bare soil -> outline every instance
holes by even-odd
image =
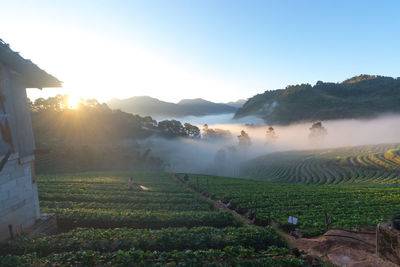
[[[388,267],[397,266],[396,264],[379,258],[376,253],[376,228],[372,227],[361,229],[360,233],[349,232],[342,230],[330,230],[322,236],[315,238],[298,238],[285,234],[285,235],[292,247],[299,249],[299,251],[305,254],[321,258],[328,261],[337,266],[356,267],[360,266],[367,267],[377,266]]]

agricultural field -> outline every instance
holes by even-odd
[[[329,149],[302,151],[294,151],[275,153],[260,157],[244,164],[241,169],[240,176],[264,181],[275,182],[294,183],[317,184],[341,184],[348,183],[352,184],[356,183],[371,184],[398,185],[400,177],[400,143],[392,144],[370,145]]]
[[[295,230],[306,238],[322,234],[329,228],[357,231],[365,226],[373,226],[382,221],[389,221],[400,209],[400,143],[335,149],[276,153],[259,158],[247,164],[245,179],[189,174],[189,180],[185,182],[183,173],[176,177],[169,173],[131,172],[108,172],[55,175],[42,175],[37,178],[41,212],[56,213],[59,231],[56,235],[28,238],[22,235],[0,248],[0,266],[94,265],[105,266],[123,265],[152,266],[176,265],[183,266],[225,266],[229,265],[264,266],[303,266],[306,262],[295,257],[283,237],[275,230],[276,226],[287,232]],[[229,208],[254,221],[255,226],[247,226],[229,211],[219,211],[213,200],[221,201]],[[128,189],[128,179],[133,175],[135,183],[134,189]],[[289,215],[298,218],[297,226],[287,222]]]
[[[128,190],[128,180],[132,173],[84,173],[80,174],[37,176],[41,211],[56,213],[60,232],[55,235],[28,238],[22,235],[11,241],[0,249],[0,266],[52,266],[56,265],[113,266],[117,265],[156,266],[174,265],[185,266],[225,266],[229,265],[264,266],[302,266],[305,262],[293,256],[284,239],[271,227],[244,227],[241,221],[235,218],[231,212],[222,212],[217,209],[212,201],[208,200],[185,187],[169,174],[163,173],[133,173],[136,186],[133,190]]]
[[[312,236],[323,234],[327,228],[326,219],[332,216],[330,228],[337,228],[351,230],[357,230],[363,226],[376,226],[377,223],[390,220],[396,212],[400,211],[400,188],[377,185],[348,184],[344,185],[317,185],[272,183],[235,178],[228,178],[194,174],[189,176],[189,184],[196,190],[226,204],[230,208],[247,217],[254,220],[257,225],[266,225],[270,223],[277,223],[282,229],[290,231],[296,228],[305,236]],[[288,224],[288,216],[298,217],[298,225]]]
[[[11,242],[3,250],[13,255],[6,256],[0,259],[5,263],[12,264],[45,265],[49,263],[60,264],[105,265],[133,264],[141,266],[161,266],[175,264],[182,266],[203,266],[208,264],[214,266],[224,266],[234,264],[252,266],[301,266],[303,262],[293,257],[284,257],[291,252],[280,236],[271,227],[229,227],[220,229],[211,227],[197,227],[189,229],[185,228],[154,230],[120,228],[107,230],[103,229],[83,229],[79,228],[68,233],[41,237],[33,239],[22,239]]]
[[[166,173],[138,173],[134,175],[138,187],[132,190],[128,190],[128,182],[129,174],[121,174],[117,175],[103,175],[89,174],[84,177],[63,175],[59,176],[42,176],[38,178],[38,188],[41,207],[42,212],[57,214],[59,228],[64,231],[78,227],[110,228],[115,227],[149,228],[156,229],[166,227],[214,226],[219,227],[232,226],[236,223],[231,214],[217,211],[212,202],[203,199],[187,189],[181,186]]]

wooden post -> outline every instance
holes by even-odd
[[[325,221],[326,231],[328,231],[328,219],[327,212],[328,211],[324,210],[324,215]]]
[[[11,240],[14,240],[14,236],[12,228],[12,226],[10,223],[8,226]]]
[[[255,211],[254,202],[254,196],[251,196],[251,200],[250,198],[249,203],[251,203],[250,212],[250,214],[254,215]],[[253,218],[254,220],[254,217]]]
[[[257,214],[258,202],[257,197],[255,203],[255,208],[254,221],[256,221]]]

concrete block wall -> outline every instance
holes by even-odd
[[[32,161],[20,163],[16,156],[10,158],[0,173],[0,244],[10,238],[9,225],[12,225],[12,229],[14,234],[22,232],[32,226],[40,216],[39,202],[38,199],[37,184],[32,182]]]

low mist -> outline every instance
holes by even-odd
[[[209,138],[193,139],[186,138],[172,139],[157,137],[146,138],[140,144],[151,149],[153,155],[160,157],[168,164],[167,170],[173,172],[186,172],[233,176],[237,176],[237,167],[240,163],[262,155],[280,151],[331,148],[371,144],[390,143],[400,142],[400,115],[387,115],[378,118],[366,120],[354,119],[323,121],[322,124],[328,132],[323,138],[313,139],[309,137],[312,123],[300,123],[287,126],[273,126],[277,138],[273,140],[267,139],[266,132],[269,126],[264,124],[251,124],[255,121],[259,123],[260,119],[254,118],[242,119],[240,123],[230,123],[208,124],[208,128],[228,130],[231,132],[231,137],[214,139]],[[248,146],[239,146],[238,137],[243,129],[249,136],[252,143]],[[205,122],[197,125],[202,130]]]

